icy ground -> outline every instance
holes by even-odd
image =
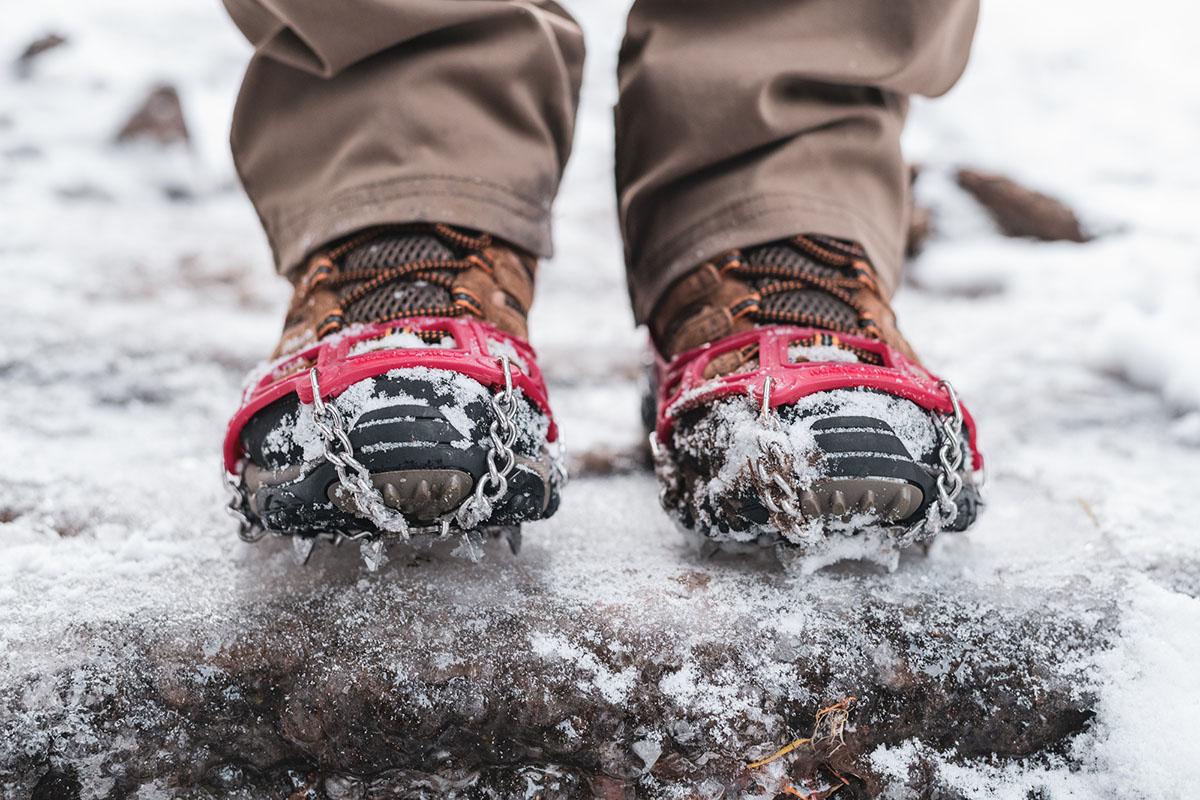
[[[1014,0],[986,4],[972,67],[948,99],[914,104],[907,154],[925,167],[917,189],[938,227],[897,302],[903,329],[935,370],[952,377],[979,420],[990,469],[990,506],[976,529],[904,559],[895,574],[846,566],[795,578],[769,563],[699,558],[657,510],[653,477],[644,472],[574,481],[555,520],[528,529],[518,560],[494,551],[483,565],[395,556],[389,568],[368,576],[352,551],[318,551],[308,569],[295,568],[284,544],[241,545],[222,511],[218,448],[242,375],[273,345],[286,296],[224,150],[229,114],[247,49],[216,4],[206,0],[9,3],[0,32],[0,60],[12,61],[32,39],[57,31],[70,42],[37,58],[27,78],[0,70],[0,798],[26,797],[43,774],[74,773],[85,797],[230,796],[268,772],[315,797],[361,797],[376,784],[360,782],[389,764],[444,775],[495,738],[446,740],[421,752],[421,737],[512,723],[513,750],[486,763],[564,764],[518,775],[551,797],[555,779],[602,796],[735,796],[782,788],[784,758],[737,785],[737,765],[809,733],[817,710],[854,694],[846,742],[860,742],[856,770],[894,797],[1018,798],[1191,797],[1200,792],[1200,355],[1200,186],[1197,10],[1181,0],[1146,0],[1130,11],[1107,2]],[[576,1],[592,50],[575,155],[556,211],[558,255],[543,271],[533,329],[568,443],[578,452],[633,449],[640,443],[635,377],[641,342],[626,308],[610,184],[610,110],[621,3]],[[958,164],[997,170],[1069,202],[1099,238],[1086,246],[1005,240],[951,180]],[[192,135],[191,148],[113,145],[114,132],[158,80],[178,86]],[[373,735],[369,692],[376,692],[394,750],[355,751]]]

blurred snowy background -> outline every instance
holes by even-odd
[[[914,739],[872,753],[877,774],[903,776],[917,758],[942,764],[941,780],[964,797],[1185,797],[1200,787],[1200,330],[1200,52],[1200,11],[1180,0],[1146,0],[1135,8],[1077,0],[986,3],[972,62],[961,84],[944,100],[915,102],[906,139],[908,158],[922,166],[916,200],[932,210],[934,228],[896,303],[903,328],[931,367],[953,379],[975,413],[990,471],[990,505],[977,528],[903,562],[897,574],[839,573],[807,579],[697,562],[656,507],[653,477],[645,472],[577,480],[554,521],[528,529],[520,561],[477,568],[480,582],[502,580],[497,571],[542,575],[551,608],[604,603],[609,617],[639,625],[644,607],[662,602],[685,566],[711,576],[709,606],[746,608],[765,631],[797,626],[793,597],[924,597],[988,607],[998,597],[1057,600],[1044,614],[1087,622],[1099,595],[1117,608],[1117,639],[1080,657],[1095,717],[1065,751],[1041,759],[959,762]],[[322,563],[356,555],[320,551],[300,574],[281,545],[243,546],[224,515],[217,466],[222,433],[242,376],[274,343],[288,291],[274,275],[254,213],[239,191],[226,144],[230,113],[248,48],[214,0],[47,0],[7,6],[0,32],[0,736],[0,774],[22,787],[31,776],[4,772],[64,742],[102,741],[87,696],[121,692],[119,673],[100,678],[89,664],[137,662],[120,644],[150,629],[180,636],[205,628],[215,653],[235,638],[245,605],[307,591],[326,576]],[[557,257],[544,268],[532,326],[569,447],[578,452],[633,452],[642,441],[635,376],[642,342],[625,304],[611,183],[611,107],[623,2],[569,2],[588,34],[590,55],[576,148],[556,212]],[[995,170],[1065,201],[1097,238],[1086,245],[1007,239],[953,180],[963,165]],[[154,86],[175,87],[190,138],[170,145],[116,137]],[[473,581],[472,572],[433,564],[424,571],[345,579],[337,589],[366,603],[406,582]],[[727,678],[700,675],[675,699],[719,716]],[[637,691],[635,677],[598,668],[582,669],[579,681],[620,692]],[[569,639],[530,638],[539,657],[574,659]],[[680,630],[704,629],[702,613],[672,605]],[[663,629],[685,675],[688,637]],[[64,42],[22,61],[28,45],[53,33]],[[112,784],[100,771],[81,778],[100,797]],[[65,675],[78,687],[75,695],[38,685]],[[764,669],[742,680],[787,680]]]

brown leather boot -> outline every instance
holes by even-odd
[[[483,234],[474,234],[446,225],[410,225],[366,230],[314,254],[293,280],[295,292],[286,317],[282,338],[272,357],[284,356],[350,326],[381,324],[411,317],[469,318],[483,321],[515,338],[528,339],[527,316],[533,297],[537,260]]]
[[[727,253],[697,268],[670,288],[653,315],[649,327],[658,356],[656,432],[652,437],[664,506],[685,527],[719,541],[765,544],[787,542],[810,554],[845,554],[866,543],[867,550],[894,549],[944,530],[964,530],[977,516],[982,461],[974,445],[974,424],[949,387],[926,370],[900,332],[865,252],[856,244],[818,235],[805,235]]]
[[[315,253],[294,280],[295,292],[273,361],[249,383],[242,407],[230,423],[224,455],[245,537],[254,538],[264,530],[301,536],[300,551],[306,557],[315,536],[404,539],[414,535],[441,537],[460,531],[501,530],[514,542],[516,524],[553,514],[563,480],[554,425],[534,353],[526,341],[528,308],[532,300],[536,260],[487,235],[441,225],[414,224],[369,229]]]

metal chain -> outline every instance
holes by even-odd
[[[938,412],[934,412],[934,418],[940,427],[941,441],[938,451],[938,458],[940,466],[936,484],[942,527],[952,524],[958,516],[959,511],[955,501],[964,484],[961,473],[964,457],[961,441],[963,414],[956,392],[948,381],[942,380],[937,383],[948,395],[952,406],[952,414],[948,417]]]
[[[748,466],[757,482],[762,501],[774,517],[782,516],[787,523],[787,531],[794,531],[804,523],[803,513],[797,505],[798,497],[794,486],[779,473],[789,463],[782,445],[776,440],[760,440],[758,458],[748,458]],[[764,430],[778,431],[780,427],[779,419],[771,407],[770,400],[773,379],[769,376],[764,379],[759,419]],[[778,525],[782,530],[785,525]]]
[[[504,388],[492,396],[491,402],[495,415],[489,430],[489,437],[492,445],[487,454],[487,471],[477,482],[474,493],[459,509],[456,519],[465,531],[473,529],[490,516],[495,502],[504,496],[508,487],[508,478],[516,464],[516,455],[513,449],[517,434],[515,422],[517,402],[513,386],[510,358],[502,353],[498,358],[504,374]]]
[[[397,535],[403,539],[408,539],[408,525],[402,513],[388,507],[383,498],[372,482],[369,470],[355,458],[352,444],[349,439],[341,413],[334,403],[325,403],[321,393],[318,370],[314,367],[309,370],[309,377],[313,395],[313,412],[314,420],[323,440],[325,459],[334,467],[340,486],[346,491],[362,517],[370,521],[381,530]],[[371,532],[361,532],[346,536],[351,540],[366,537]]]
[[[786,457],[781,444],[776,441],[768,441],[765,446],[765,458],[749,460],[749,466],[758,482],[762,501],[773,515],[782,515],[788,522],[788,529],[793,531],[803,524],[803,515],[797,504],[798,498],[795,488],[777,471],[777,467],[786,464]],[[770,467],[764,462],[771,461]]]
[[[318,370],[314,367],[308,372],[312,389],[314,422],[322,438],[325,459],[334,467],[340,487],[346,492],[362,517],[372,522],[379,529],[408,539],[409,527],[402,513],[388,507],[371,480],[370,471],[355,457],[342,414],[335,404],[325,402],[322,396]],[[517,435],[516,418],[518,403],[514,389],[509,356],[498,356],[503,371],[505,387],[490,398],[495,415],[489,429],[490,447],[486,457],[487,471],[477,483],[473,494],[456,512],[438,519],[441,537],[448,535],[452,518],[466,530],[473,529],[490,516],[494,504],[507,493],[509,477],[516,466],[516,454],[513,448]],[[226,509],[239,522],[239,535],[245,542],[257,542],[268,532],[249,515],[246,495],[235,476],[225,473],[225,484],[230,494]],[[552,468],[561,488],[567,482],[567,474],[560,449],[552,455]],[[371,531],[338,534],[342,539],[357,540],[373,535]]]
[[[548,446],[551,467],[553,478],[560,492],[568,485],[570,478],[566,460],[566,450],[562,440],[561,430],[554,444]]]
[[[659,443],[656,429],[648,432],[648,441],[655,473],[657,478],[659,503],[665,509],[669,511],[675,506],[680,488],[680,481],[674,460],[671,456],[667,447]]]
[[[225,487],[229,496],[226,506],[226,511],[238,521],[238,535],[241,540],[248,543],[256,543],[266,535],[266,530],[248,514],[248,499],[236,476],[222,469]]]
[[[940,467],[936,481],[941,526],[945,527],[954,522],[959,512],[955,501],[964,486],[962,471],[964,456],[961,439],[964,417],[956,392],[948,381],[942,380],[938,384],[949,396],[953,413],[947,416],[935,411],[933,417],[938,426],[941,439],[937,455]],[[757,482],[762,502],[773,515],[783,515],[792,530],[804,523],[803,514],[797,506],[797,494],[795,489],[777,470],[787,464],[783,449],[778,441],[768,440],[760,451],[759,457],[748,459],[748,466]],[[767,377],[764,382],[760,414],[760,420],[764,427],[778,428],[778,422],[769,405],[771,378]]]

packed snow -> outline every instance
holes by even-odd
[[[865,389],[842,389],[800,397],[784,414],[774,410],[764,414],[760,402],[741,396],[718,400],[696,422],[677,422],[671,433],[672,449],[688,462],[712,464],[708,477],[700,475],[688,491],[675,462],[661,453],[654,458],[661,485],[670,497],[681,496],[682,509],[673,508],[673,513],[696,519],[725,550],[741,552],[779,540],[772,522],[721,532],[718,517],[730,498],[757,492],[754,470],[776,471],[797,492],[812,488],[828,475],[828,461],[822,458],[813,424],[830,418],[863,416],[887,421],[908,454],[915,459],[929,459],[939,441],[933,420],[928,411],[905,399]],[[782,561],[806,574],[844,559],[866,559],[895,570],[901,548],[934,534],[943,524],[936,507],[930,506],[923,532],[920,525],[889,525],[881,521],[877,508],[830,520],[815,518],[792,524],[781,534],[795,549],[780,553]],[[686,405],[687,391],[672,407]],[[703,542],[689,531],[688,538]],[[965,438],[961,447],[969,452]]]
[[[421,367],[388,370],[385,377],[395,380],[412,380],[428,385],[441,401],[440,411],[461,437],[449,443],[454,447],[467,450],[481,436],[466,409],[469,403],[490,402],[490,393],[481,384],[459,373]],[[264,439],[263,453],[267,456],[277,455],[283,457],[294,449],[300,452],[305,462],[311,462],[321,457],[324,451],[324,441],[316,423],[313,404],[301,404],[297,411],[283,416],[279,426],[271,430]],[[348,429],[370,426],[370,422],[359,425],[360,418],[369,412],[395,407],[428,407],[429,401],[390,387],[386,391],[376,390],[376,379],[367,379],[353,384],[333,400]],[[524,411],[541,424],[521,430],[532,430],[544,435],[549,420],[529,409]],[[387,442],[369,446],[378,450],[387,448]],[[388,424],[386,419],[376,424]],[[414,446],[410,441],[404,446]]]
[[[366,353],[396,349],[423,349],[427,348],[448,349],[454,349],[457,345],[453,336],[446,334],[435,342],[430,343],[413,333],[397,331],[355,343],[350,349],[350,355],[360,355]]]
[[[1129,10],[1080,0],[986,3],[971,67],[948,98],[914,102],[905,142],[909,158],[923,166],[915,196],[934,212],[935,230],[895,303],[903,330],[932,369],[950,378],[977,419],[989,473],[989,504],[976,528],[900,558],[896,572],[842,567],[803,575],[757,559],[701,558],[659,509],[650,472],[574,480],[556,518],[528,528],[519,559],[491,551],[483,562],[399,559],[370,575],[353,549],[319,550],[305,570],[293,565],[287,543],[241,544],[222,508],[220,444],[244,376],[274,348],[290,291],[275,275],[253,211],[238,189],[225,140],[247,46],[216,4],[200,0],[50,0],[6,8],[0,59],[13,61],[31,41],[54,31],[69,40],[18,69],[0,70],[0,663],[0,773],[28,789],[30,776],[5,773],[6,765],[71,746],[117,752],[163,720],[146,710],[113,742],[90,704],[125,695],[153,652],[188,652],[204,663],[174,666],[197,685],[223,685],[219,662],[282,614],[300,628],[309,601],[340,615],[347,640],[374,642],[378,614],[393,613],[427,634],[426,654],[382,653],[391,686],[416,686],[415,668],[465,672],[484,648],[545,663],[557,691],[634,704],[645,688],[630,660],[649,650],[666,671],[653,688],[672,701],[659,728],[630,733],[632,749],[648,771],[664,750],[696,741],[762,756],[807,731],[786,727],[772,702],[823,705],[788,661],[790,653],[828,646],[829,685],[850,692],[859,655],[888,675],[894,661],[870,623],[884,618],[921,643],[905,669],[954,681],[971,652],[1041,664],[1091,698],[1094,716],[1065,752],[1025,759],[961,757],[914,737],[870,754],[874,770],[897,779],[889,797],[920,797],[910,780],[917,762],[935,765],[940,782],[966,798],[1189,797],[1200,783],[1200,539],[1196,518],[1200,469],[1200,203],[1197,8],[1180,0],[1148,0]],[[567,447],[578,452],[641,446],[636,379],[644,340],[627,309],[611,186],[611,108],[624,2],[575,1],[591,51],[574,156],[555,210],[557,256],[542,268],[531,328]],[[1006,239],[952,180],[958,165],[996,170],[1071,204],[1098,238],[1084,246]],[[114,144],[114,136],[154,83],[177,85],[192,138],[188,145]],[[1094,630],[1111,611],[1117,633],[1111,644],[1076,653],[1070,632]],[[114,786],[98,755],[79,775],[88,798]],[[441,606],[453,609],[458,629],[420,621]],[[699,666],[718,644],[734,654],[722,669]],[[565,741],[581,735],[582,719],[555,721]],[[647,773],[642,790],[671,797],[673,788]],[[164,779],[138,796],[177,797]],[[862,624],[848,634],[830,625],[839,618]],[[1031,619],[1029,630],[996,622]],[[436,708],[440,694],[415,698]]]

